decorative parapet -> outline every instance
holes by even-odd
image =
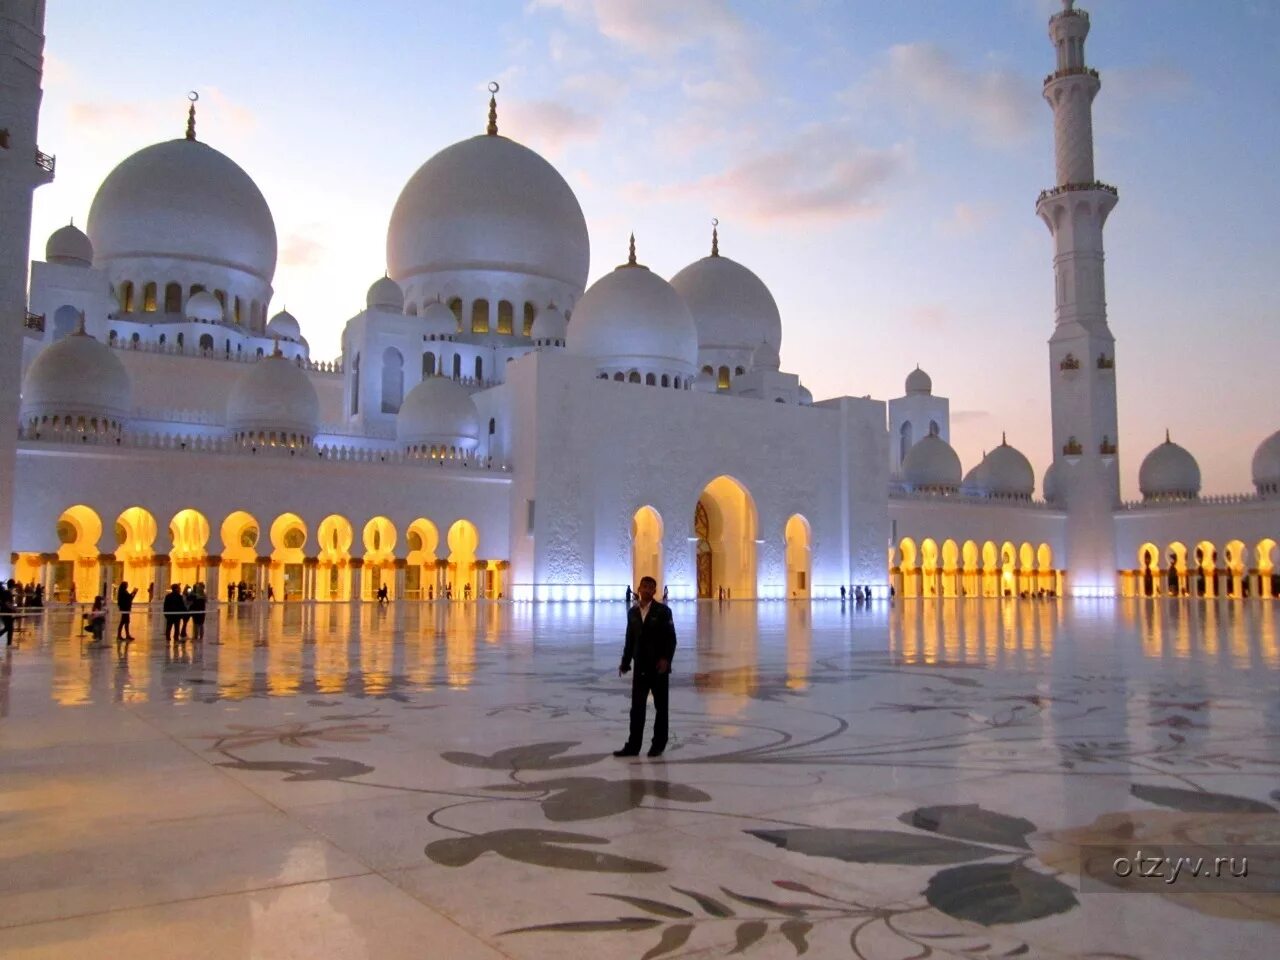
[[[1050,188],[1041,191],[1036,200],[1037,205],[1048,199],[1072,192],[1081,191],[1101,191],[1118,197],[1118,189],[1114,186],[1096,180],[1089,182],[1071,183],[1063,184]]]
[[[891,481],[888,490],[889,499],[895,501],[924,501],[937,503],[941,502],[969,506],[998,506],[1057,511],[1058,507],[1043,500],[1039,500],[1028,497],[1002,496],[991,496],[963,491],[945,493],[932,490],[910,489],[900,483]]]
[[[1096,69],[1088,67],[1068,67],[1046,75],[1043,85],[1047,85],[1051,82],[1071,76],[1088,76],[1094,79],[1100,79],[1100,75]]]
[[[215,349],[201,349],[198,345],[127,340],[118,336],[115,340],[109,341],[109,345],[121,350],[219,360],[234,362],[249,363],[265,358],[266,354],[238,352],[230,353]],[[300,367],[310,372],[325,374],[340,375],[344,372],[342,360],[326,361],[318,361],[298,357],[293,360]],[[236,328],[238,333],[244,332]]]
[[[56,164],[56,156],[44,153],[37,148],[34,152],[34,163],[39,168],[52,176],[55,172]]]
[[[1122,511],[1133,511],[1176,508],[1188,508],[1202,506],[1227,506],[1246,505],[1258,503],[1274,503],[1274,499],[1252,494],[1237,494],[1203,495],[1197,497],[1175,500],[1151,500],[1125,501],[1119,506]]]
[[[1053,14],[1050,18],[1050,22],[1066,17],[1074,17],[1089,21],[1089,16],[1088,11],[1077,9],[1072,6]]]

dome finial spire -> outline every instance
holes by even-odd
[[[712,257],[719,257],[718,238],[718,218],[712,218],[713,228],[711,252]]]
[[[633,266],[637,265],[636,242],[634,232],[631,232],[629,240],[629,246],[628,265]]]
[[[189,141],[196,141],[195,126],[195,113],[196,109],[195,105],[199,98],[199,93],[193,90],[188,93],[187,98],[190,101],[185,138]]]
[[[1170,443],[1171,441],[1169,428],[1166,428],[1166,443]]]
[[[492,136],[498,136],[496,94],[500,90],[500,84],[495,81],[488,84],[488,89],[491,94],[489,104],[488,125],[486,131],[487,135]]]
[[[1002,446],[1007,445],[1007,433],[1004,431],[1002,431]]]

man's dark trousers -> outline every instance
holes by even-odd
[[[632,700],[630,714],[630,733],[624,749],[639,750],[642,744],[648,696],[652,693],[655,709],[655,719],[651,748],[657,752],[664,751],[668,736],[668,695],[669,673],[643,672],[637,671],[633,674]]]

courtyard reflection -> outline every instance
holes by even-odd
[[[393,697],[429,690],[463,691],[494,677],[528,677],[562,668],[567,656],[590,675],[614,683],[626,619],[623,604],[408,603],[221,605],[209,614],[205,642],[166,647],[157,617],[145,610],[134,614],[135,644],[89,648],[72,611],[63,606],[25,624],[18,649],[6,655],[0,704],[9,704],[9,685],[21,678],[25,688],[45,684],[55,704],[183,702],[300,697]],[[727,721],[741,716],[754,700],[781,695],[804,697],[813,693],[815,679],[876,656],[906,667],[961,665],[1036,675],[1152,669],[1157,663],[1186,668],[1280,671],[1279,604],[1266,600],[1242,604],[1182,598],[1097,601],[928,598],[862,605],[833,602],[698,602],[673,605],[680,639],[673,682],[696,690],[710,715]]]

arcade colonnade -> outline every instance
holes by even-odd
[[[131,506],[112,519],[110,529],[94,508],[76,503],[63,511],[50,535],[50,550],[15,554],[15,580],[43,584],[49,600],[89,602],[97,592],[109,598],[124,580],[139,590],[138,601],[161,596],[173,582],[187,587],[203,581],[211,600],[228,599],[228,591],[264,599],[332,601],[375,600],[384,586],[390,599],[497,599],[506,595],[509,562],[479,557],[479,530],[469,519],[457,519],[442,535],[434,521],[420,516],[401,530],[386,516],[374,516],[358,526],[345,516],[331,513],[312,528],[300,515],[288,511],[268,519],[240,510],[212,519],[192,507],[178,511],[164,526],[143,506]]]
[[[906,536],[888,551],[891,583],[897,596],[906,598],[923,597],[961,598],[972,597],[1028,597],[1040,595],[1060,596],[1064,594],[1065,571],[1055,567],[1052,548],[1046,543],[1023,543],[966,540],[960,545],[953,539],[944,539],[940,544],[931,537],[918,541]]]
[[[1133,567],[1119,571],[1121,594],[1126,597],[1195,597],[1241,599],[1252,598],[1280,598],[1280,571],[1277,567],[1277,538],[1265,537],[1257,540],[1232,539],[1220,544],[1209,540],[1168,542],[1161,545],[1149,540],[1138,546]]]

